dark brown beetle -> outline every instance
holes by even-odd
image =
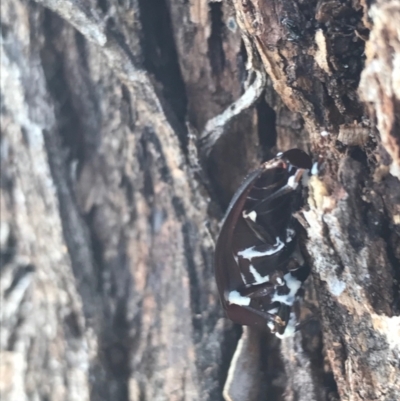
[[[292,216],[296,201],[301,194],[297,189],[304,173],[309,171],[312,165],[311,158],[304,152],[298,149],[293,149],[278,155],[273,159],[262,164],[260,168],[250,174],[235,193],[226,213],[216,247],[215,256],[215,271],[217,284],[222,304],[229,318],[236,323],[244,325],[263,327],[267,326],[279,337],[290,335],[295,331],[296,315],[293,309],[304,278],[302,272],[305,268],[297,242]]]

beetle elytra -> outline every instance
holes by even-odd
[[[301,194],[299,190],[303,176],[310,170],[312,165],[311,158],[304,152],[298,149],[291,149],[264,163],[247,177],[234,195],[226,213],[216,245],[215,256],[215,274],[221,302],[229,318],[236,323],[252,326],[267,327],[279,337],[291,335],[295,330],[296,322],[296,305],[303,280],[304,262],[297,241],[293,217],[296,202]]]

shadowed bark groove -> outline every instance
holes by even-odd
[[[200,400],[205,401],[394,401],[400,399],[400,135],[400,6],[398,1],[314,1],[238,0],[220,1],[180,0],[86,0],[3,0],[1,6],[1,183],[0,267],[1,279],[0,398],[5,400],[126,401]],[[301,328],[292,339],[279,340],[267,332],[237,327],[224,318],[214,280],[213,253],[222,213],[242,179],[263,160],[295,146],[309,152],[320,167],[310,180],[307,204],[296,216],[302,228],[301,244],[312,273],[306,283]]]

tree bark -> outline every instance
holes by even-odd
[[[400,399],[400,27],[400,2],[396,0],[361,1],[188,0],[36,0],[3,0],[1,6],[1,264],[1,317],[0,398],[5,400],[126,401],[199,400],[396,401]],[[214,244],[225,207],[243,178],[264,160],[293,146],[308,151],[320,167],[310,180],[307,204],[296,216],[303,229],[302,248],[312,271],[306,285],[302,328],[292,337],[281,341],[266,332],[236,327],[223,316],[214,280],[213,263]]]

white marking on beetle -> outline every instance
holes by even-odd
[[[296,189],[298,185],[298,182],[296,181],[296,177],[297,176],[294,175],[290,176],[288,180],[287,185],[288,186],[294,189]]]
[[[295,231],[293,229],[289,228],[288,228],[286,233],[287,235],[286,239],[286,243],[288,243],[292,241],[295,236]]]
[[[276,314],[279,310],[279,308],[274,308],[267,311],[269,314]]]
[[[289,321],[286,327],[284,332],[282,334],[278,333],[275,333],[278,338],[282,339],[293,336],[295,334],[296,324],[297,322],[296,317],[294,312],[291,312]]]
[[[240,273],[241,275],[242,280],[245,285],[247,285],[248,284],[244,274],[242,273]]]
[[[254,278],[256,284],[261,284],[269,281],[270,280],[269,275],[263,276],[259,274],[252,264],[250,264],[249,267],[249,269]]]
[[[275,333],[276,329],[275,330],[275,325],[274,323],[270,321],[270,322],[267,323],[267,325],[271,331],[271,333]]]
[[[240,294],[238,291],[234,290],[229,293],[228,300],[230,304],[235,304],[241,306],[246,306],[250,305],[251,299],[248,297],[240,295]]]
[[[314,162],[314,163],[311,169],[311,175],[317,175],[319,171],[318,166],[318,162]]]
[[[320,135],[323,137],[325,137],[329,136],[329,132],[325,130],[321,131]]]
[[[272,255],[280,251],[285,245],[279,238],[280,237],[276,237],[276,242],[271,248],[264,250],[266,251],[261,251],[257,250],[255,246],[248,248],[238,252],[237,255],[245,259],[252,260],[253,258]]]
[[[272,298],[271,297],[271,302],[280,302],[289,306],[292,306],[295,300],[295,296],[297,292],[300,288],[302,284],[301,281],[297,280],[291,273],[287,273],[284,277],[285,281],[286,284],[289,289],[289,293],[284,295],[274,294]]]
[[[254,212],[254,210],[249,213],[248,213],[244,210],[242,214],[245,219],[248,218],[254,222],[256,222],[257,214],[255,210]]]
[[[278,277],[277,276],[276,281],[280,287],[281,286],[284,284],[284,280],[283,282],[282,278]]]

